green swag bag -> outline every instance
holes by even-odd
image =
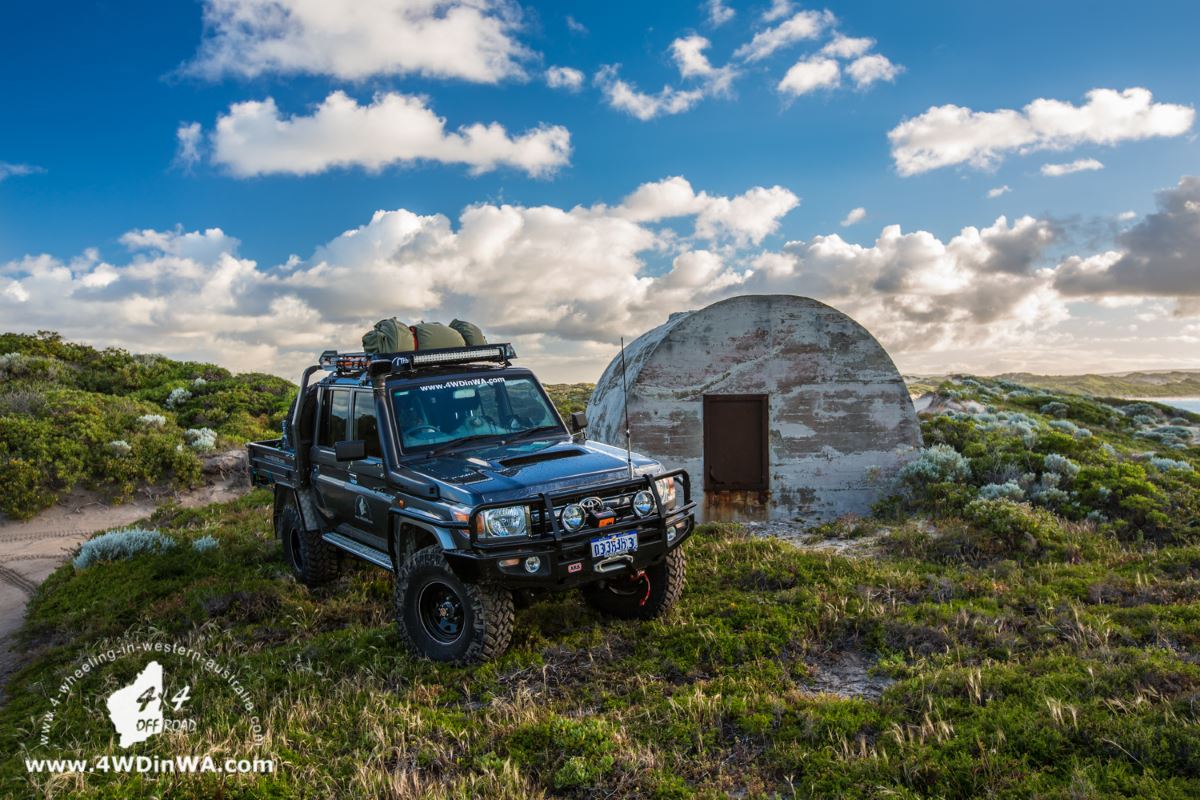
[[[406,324],[393,317],[378,321],[370,331],[363,335],[362,340],[364,351],[370,355],[412,351],[416,348],[416,342],[412,331]]]

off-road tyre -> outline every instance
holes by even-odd
[[[466,582],[457,577],[448,564],[439,546],[432,545],[419,550],[401,564],[396,576],[394,592],[395,610],[399,633],[408,648],[416,655],[437,661],[460,663],[475,663],[491,660],[505,652],[511,639],[514,617],[513,597],[509,590],[491,584]]]
[[[316,588],[335,579],[339,571],[339,554],[336,548],[323,540],[319,531],[306,530],[300,513],[293,498],[288,498],[283,505],[276,521],[276,530],[282,544],[284,557],[296,579],[310,588]]]
[[[685,582],[686,562],[682,548],[677,547],[669,552],[662,561],[645,569],[642,577],[626,572],[617,577],[585,585],[581,591],[586,602],[593,608],[606,615],[622,619],[649,620],[663,616],[673,607],[682,593]]]

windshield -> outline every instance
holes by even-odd
[[[528,377],[483,376],[450,378],[444,381],[406,387],[393,391],[392,395],[401,442],[405,452],[420,451],[468,438],[512,438],[533,430],[553,426],[562,432],[560,420],[535,381]]]

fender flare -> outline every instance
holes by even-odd
[[[420,520],[414,519],[411,514],[405,513],[403,509],[393,506],[388,509],[388,538],[387,545],[389,558],[393,566],[393,571],[397,571],[399,567],[399,552],[398,533],[402,525],[409,525],[429,533],[443,550],[450,551],[458,549],[452,535],[448,530]]]

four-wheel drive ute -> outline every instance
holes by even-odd
[[[569,430],[531,371],[512,366],[513,347],[500,344],[377,355],[325,353],[305,374],[281,439],[249,444],[252,481],[275,488],[275,523],[285,557],[298,580],[313,588],[336,577],[341,559],[349,554],[395,573],[395,612],[401,636],[415,653],[437,660],[466,662],[490,659],[504,652],[512,633],[514,596],[579,588],[587,602],[604,613],[627,619],[652,619],[668,611],[683,589],[685,563],[681,545],[695,527],[688,473],[665,471],[658,462],[583,438],[585,416],[573,413]],[[311,376],[322,369],[329,374],[310,384]]]

